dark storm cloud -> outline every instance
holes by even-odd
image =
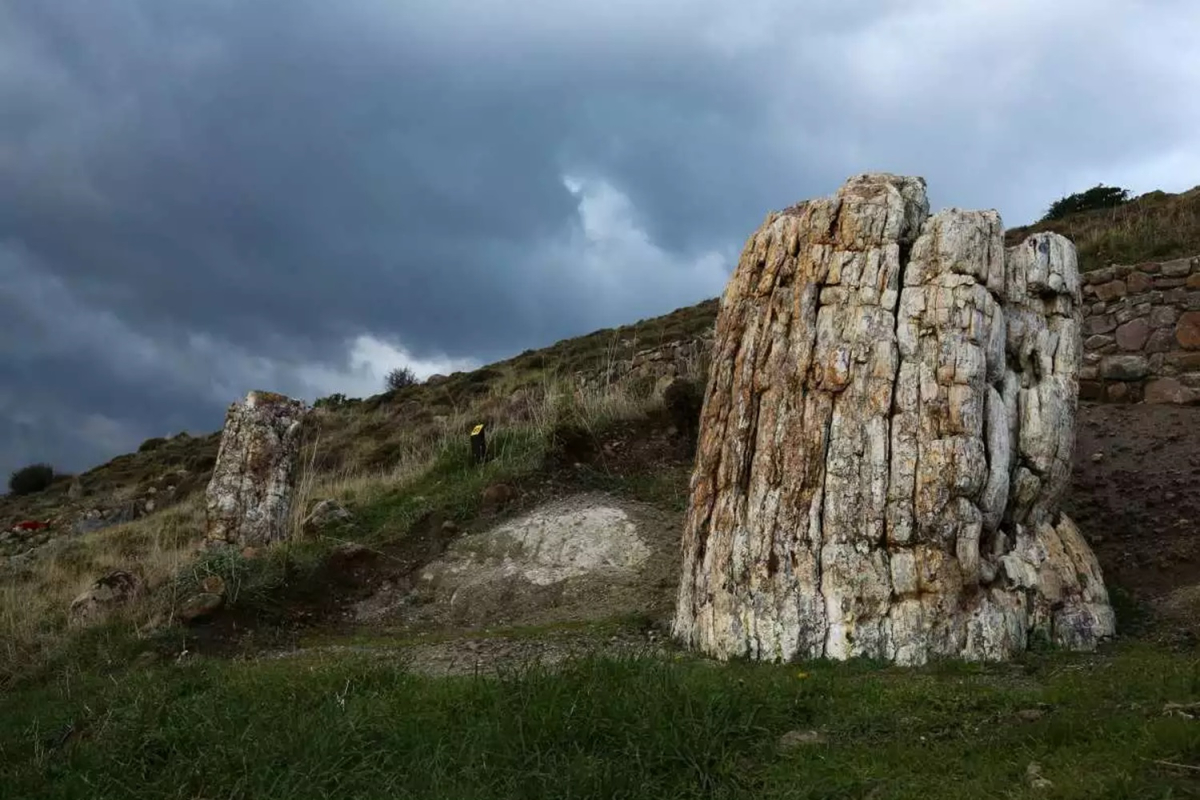
[[[165,0],[0,0],[0,363],[9,393],[0,410],[0,469],[13,466],[41,446],[71,466],[82,466],[125,439],[218,425],[225,403],[257,385],[300,394],[371,391],[385,366],[416,359],[424,373],[489,360],[571,335],[665,311],[717,294],[748,233],[770,209],[833,190],[850,173],[877,169],[925,175],[935,206],[999,207],[1009,225],[1030,221],[1053,198],[1102,180],[1141,190],[1186,188],[1196,181],[1198,59],[1186,33],[1199,20],[1192,4],[1043,3],[839,3],[818,11],[774,0],[571,3],[406,0],[169,2]]]

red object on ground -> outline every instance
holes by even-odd
[[[51,527],[48,522],[34,521],[23,521],[16,524],[14,528],[18,530],[39,530]]]

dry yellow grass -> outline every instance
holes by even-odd
[[[401,415],[383,409],[351,417],[323,413],[302,450],[290,523],[294,542],[304,539],[303,520],[316,500],[330,498],[352,506],[369,504],[414,482],[449,448],[462,445],[467,431],[481,419],[533,441],[545,441],[555,426],[565,418],[594,431],[614,421],[642,417],[661,402],[655,395],[632,391],[629,380],[583,387],[573,380],[544,374],[540,385],[518,389],[494,387],[457,412],[407,424]],[[179,504],[124,525],[48,545],[34,558],[0,576],[0,682],[48,659],[66,644],[74,630],[67,625],[70,602],[100,577],[118,568],[137,574],[149,591],[114,614],[108,620],[139,636],[170,622],[182,581],[200,548],[205,528],[203,491]],[[348,449],[352,456],[333,469],[322,469],[322,455],[331,447]],[[389,448],[387,465],[373,464],[368,456],[384,443]],[[704,365],[697,361],[683,365],[685,376],[700,380]],[[136,497],[135,486],[117,490],[120,497]]]
[[[118,569],[132,572],[142,579],[148,591],[141,602],[132,603],[113,615],[111,621],[138,633],[163,622],[175,600],[161,592],[195,555],[203,535],[203,507],[200,497],[195,498],[142,519],[77,538],[52,543],[21,567],[10,566],[0,582],[0,681],[49,658],[63,644],[68,628],[68,610],[72,601],[99,577]]]
[[[1068,215],[1063,218],[1010,229],[1006,232],[1006,243],[1011,246],[1018,243],[1032,232],[1054,231],[1071,239],[1076,244],[1080,269],[1084,271],[1105,267],[1111,263],[1132,264],[1190,256],[1200,253],[1200,186],[1178,194],[1150,192],[1116,208],[1092,210]]]

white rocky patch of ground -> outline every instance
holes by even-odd
[[[664,619],[670,614],[678,575],[681,516],[647,505],[598,494],[582,494],[547,503],[489,529],[461,537],[439,559],[425,566],[411,589],[383,589],[354,607],[354,621],[415,630],[448,630],[602,620],[635,615]]]

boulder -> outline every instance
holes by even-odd
[[[1144,395],[1144,402],[1154,404],[1192,404],[1200,400],[1200,391],[1183,385],[1174,378],[1160,378],[1147,382]]]
[[[1121,350],[1128,351],[1139,351],[1143,349],[1151,333],[1151,327],[1145,318],[1135,318],[1118,327],[1115,334],[1116,341]]]
[[[291,507],[294,493],[302,422],[308,410],[304,403],[274,393],[251,391],[244,402],[232,404],[228,411],[212,476],[206,491],[207,541],[211,544],[231,543],[241,546],[260,546],[288,538]]]
[[[1101,362],[1101,375],[1108,380],[1127,381],[1139,380],[1149,375],[1149,364],[1147,358],[1142,355],[1123,354],[1105,357]]]
[[[178,609],[177,616],[182,623],[189,624],[204,621],[221,609],[224,604],[224,595],[205,592],[201,592],[189,597]]]
[[[482,491],[481,498],[484,509],[495,510],[503,507],[516,499],[517,493],[510,485],[502,483],[498,483],[489,486]]]
[[[342,523],[352,521],[353,514],[337,502],[329,499],[325,499],[316,502],[302,524],[304,531],[310,533]]]
[[[1200,311],[1187,311],[1180,316],[1175,329],[1176,338],[1181,346],[1187,350],[1200,350]]]
[[[68,618],[71,625],[80,625],[99,620],[116,608],[127,603],[142,593],[144,585],[140,578],[133,573],[122,570],[115,570],[96,580],[90,587],[75,598],[69,607]]]
[[[834,197],[812,200],[774,214],[750,237],[721,302],[683,540],[683,568],[672,632],[685,644],[714,656],[780,660],[866,656],[914,665],[940,656],[993,661],[1013,656],[1042,636],[1067,648],[1089,649],[1114,632],[1114,618],[1096,560],[1074,525],[1057,507],[1070,475],[1081,352],[1080,282],[1073,245],[1061,235],[1038,233],[1006,251],[997,213],[952,209],[930,216],[923,179],[878,174],[853,177]]]

